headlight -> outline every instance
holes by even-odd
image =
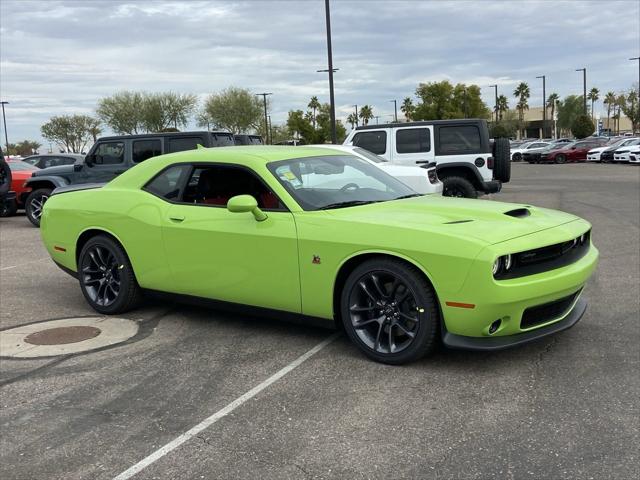
[[[511,254],[501,256],[496,259],[493,265],[492,272],[494,276],[501,272],[505,272],[510,270],[513,265],[513,258]]]
[[[508,271],[511,268],[512,264],[512,257],[510,254],[503,257],[504,259],[504,269]]]
[[[494,261],[492,272],[494,276],[497,274],[500,269],[502,261],[500,256]]]

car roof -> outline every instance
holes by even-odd
[[[86,155],[74,153],[57,153],[59,154],[51,153],[52,154],[46,153],[48,154],[36,154],[25,157],[25,159],[35,157],[59,157],[63,156],[75,158],[80,158],[84,159]]]
[[[433,120],[425,121],[403,122],[395,122],[384,124],[368,125],[358,126],[354,129],[357,131],[379,129],[394,128],[418,126],[441,125],[449,125],[454,124],[458,125],[463,124],[470,124],[475,125],[484,120],[480,119],[449,119],[445,120]]]
[[[218,135],[233,136],[232,133],[225,131],[187,131],[183,132],[170,132],[148,133],[142,134],[120,135],[100,137],[97,141],[112,140],[141,139],[149,138],[168,137],[172,137],[193,136],[194,134],[205,135],[209,134]]]

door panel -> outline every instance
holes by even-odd
[[[393,129],[391,137],[392,163],[414,166],[416,166],[416,161],[433,161],[435,158],[435,151],[432,125],[422,127],[402,127]]]
[[[231,213],[226,208],[200,205],[175,204],[170,207],[163,226],[163,236],[166,253],[173,277],[171,292],[300,313],[301,309],[296,230],[293,215],[288,212],[267,212],[268,218],[261,222],[256,221],[251,213]]]

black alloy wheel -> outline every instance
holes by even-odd
[[[454,176],[450,177],[446,177],[443,181],[443,189],[442,196],[464,198],[477,198],[478,194],[473,184],[468,179],[461,177]]]
[[[367,355],[375,360],[386,363],[397,364],[415,360],[430,352],[434,348],[435,336],[439,322],[433,291],[420,272],[413,267],[397,260],[366,261],[352,273],[347,280],[342,297],[342,317],[346,332],[354,343]]]
[[[28,219],[35,226],[39,228],[44,205],[51,194],[52,190],[44,188],[42,189],[38,189],[30,193],[25,203],[25,212]]]
[[[555,163],[560,164],[564,164],[566,160],[566,159],[565,155],[561,154],[560,154],[556,156]]]
[[[111,314],[124,312],[131,309],[138,303],[140,296],[140,289],[135,278],[131,265],[122,247],[108,236],[99,235],[90,239],[84,246],[80,254],[78,265],[78,277],[83,294],[92,308],[101,313]]]

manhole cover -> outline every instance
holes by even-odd
[[[24,338],[24,342],[35,345],[57,345],[74,343],[83,341],[97,336],[102,332],[99,328],[88,326],[71,326],[69,327],[61,327],[48,329],[36,332],[28,335]]]
[[[0,331],[0,357],[32,358],[71,354],[89,351],[124,342],[135,336],[138,331],[138,324],[134,321],[126,319],[113,317],[75,317],[41,322],[19,326]]]

